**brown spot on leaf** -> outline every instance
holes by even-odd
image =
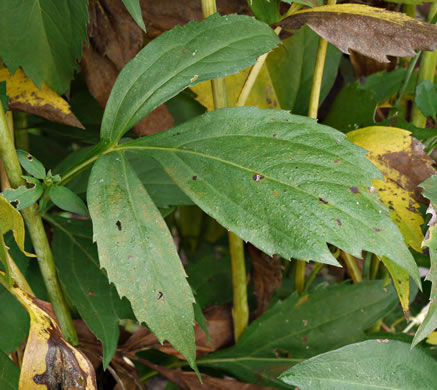
[[[340,219],[336,219],[338,226],[342,226],[342,221]]]
[[[355,186],[352,186],[349,188],[351,192],[356,194],[360,192],[359,188]]]
[[[264,176],[259,174],[254,174],[252,177],[252,178],[255,182],[259,182],[260,180],[264,179]]]
[[[324,204],[328,204],[328,201],[320,197],[319,200],[321,202]]]
[[[381,229],[377,227],[373,227],[373,228],[376,232],[380,232],[381,230]]]
[[[193,176],[192,179],[194,181],[198,180],[197,179],[197,176]]]
[[[157,298],[158,301],[164,301],[165,299],[164,295],[162,291],[158,291]]]
[[[116,222],[116,226],[118,230],[118,231],[122,231],[122,225],[120,220],[117,220]]]

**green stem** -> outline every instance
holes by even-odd
[[[78,337],[72,321],[71,315],[66,304],[65,300],[57,275],[52,253],[42,221],[38,212],[38,208],[35,204],[21,211],[30,235],[38,260],[42,276],[55,312],[57,316],[65,337],[72,345],[78,345]],[[12,189],[25,184],[22,174],[21,167],[15,149],[2,105],[0,105],[0,156],[3,161]]]
[[[414,4],[404,4],[403,7],[403,9],[406,15],[407,15],[414,19],[416,18],[416,5]]]
[[[233,295],[233,309],[234,337],[237,342],[248,325],[249,315],[249,311],[247,297],[247,286],[244,251],[244,245],[242,240],[237,236],[229,231],[229,241],[231,256]],[[225,79],[221,78],[210,81],[212,82],[213,99],[215,109],[222,108],[227,106],[227,95]],[[216,4],[216,0],[201,0],[204,19],[217,12]]]
[[[305,277],[306,261],[296,260],[295,279],[295,288],[298,293],[302,293],[304,292],[305,284]]]
[[[3,285],[9,290],[9,292],[14,283],[20,288],[27,293],[31,295],[35,295],[32,290],[24,276],[10,255],[9,255],[7,247],[4,241],[4,237],[0,235],[0,257],[4,260],[5,264],[5,269],[7,269],[7,273],[5,276],[10,278],[9,283]],[[4,275],[1,271],[0,275]]]
[[[315,278],[321,269],[324,265],[323,263],[316,263],[311,273],[307,279],[305,283],[304,292],[307,292],[309,288],[313,282]]]
[[[417,81],[417,85],[424,80],[428,80],[432,82],[434,80],[437,61],[437,50],[431,52],[423,52]],[[416,127],[425,128],[426,126],[426,118],[421,112],[418,107],[414,101],[411,117],[411,121]],[[428,18],[428,22],[434,22],[434,18],[437,12],[437,3],[432,3],[430,7]]]
[[[320,38],[314,70],[308,113],[308,117],[317,119],[321,88],[327,49],[327,41],[322,38]],[[305,281],[305,262],[297,259],[295,281],[296,290],[301,293],[304,291]],[[328,0],[328,5],[332,5],[336,3],[336,0]]]
[[[362,276],[360,271],[357,265],[355,258],[351,255],[345,252],[342,252],[342,256],[348,270],[350,276],[354,283],[358,283],[362,281]]]
[[[313,77],[312,86],[310,97],[309,108],[308,113],[308,117],[316,119],[318,111],[320,96],[322,82],[328,42],[320,37]],[[328,5],[334,5],[336,2],[336,0],[328,0]]]
[[[247,288],[246,271],[244,255],[244,245],[242,240],[237,236],[231,232],[229,232],[229,240],[231,257],[232,273],[233,297],[233,305],[232,312],[233,316],[234,332],[235,341],[238,341],[240,337],[247,327],[249,318],[249,311],[247,297]]]
[[[370,277],[369,275],[370,280],[375,280],[377,276],[380,263],[381,262],[379,258],[375,255],[373,255],[371,260],[370,269]]]

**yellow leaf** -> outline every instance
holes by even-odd
[[[35,257],[35,255],[26,252],[24,248],[25,231],[24,227],[24,223],[20,213],[2,196],[0,196],[0,233],[3,235],[9,231],[12,231],[16,242],[21,251],[27,256],[31,257]]]
[[[395,287],[400,300],[401,305],[406,316],[408,318],[409,310],[409,304],[410,286],[409,275],[407,271],[403,268],[389,259],[383,256],[380,259],[384,264],[387,269],[391,274],[393,283]]]
[[[269,75],[265,65],[263,65],[247,99],[246,106],[255,106],[262,109],[267,108],[279,108],[278,100]],[[228,105],[231,106],[235,106],[241,91],[243,87],[251,68],[244,69],[240,73],[228,76],[225,80],[227,89]],[[190,88],[197,94],[196,100],[204,106],[210,111],[214,109],[211,85],[211,82],[207,81],[196,85]]]
[[[429,345],[430,344],[437,345],[437,331],[432,332],[427,338],[426,341]]]
[[[294,29],[300,28],[306,24],[319,35],[338,48],[344,53],[349,54],[349,48],[366,56],[373,58],[379,62],[389,62],[387,56],[411,57],[416,55],[415,50],[428,50],[433,51],[437,46],[437,26],[414,19],[400,12],[393,12],[360,4],[336,4],[310,8],[295,13],[281,21],[279,25],[285,28]]]
[[[22,364],[18,390],[48,390],[55,389],[78,390],[97,390],[96,380],[93,366],[83,353],[71,346],[63,337],[60,329],[51,311],[51,305],[27,294],[15,286],[11,291],[28,312],[30,316],[30,329]]]
[[[421,244],[423,240],[423,234],[421,228],[424,221],[421,215],[418,211],[419,205],[416,200],[418,195],[417,185],[433,173],[432,160],[423,152],[423,148],[418,141],[411,137],[408,131],[396,128],[379,126],[372,126],[347,133],[347,139],[369,151],[367,157],[384,175],[386,181],[373,180],[373,185],[379,193],[380,198],[389,209],[394,222],[399,228],[407,244],[417,251],[422,252]]]
[[[13,76],[9,73],[8,69],[4,67],[0,67],[0,82],[6,81],[6,92],[9,97],[9,102],[8,106],[12,110],[22,111],[28,113],[41,116],[51,121],[55,121],[76,127],[83,128],[83,126],[73,113],[71,112],[69,104],[53,90],[43,83],[41,89],[37,88],[33,82],[27,77],[21,69],[18,69]]]

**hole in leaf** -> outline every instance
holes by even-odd
[[[264,178],[264,176],[262,175],[256,174],[255,173],[252,177],[253,180],[257,182],[258,182]]]
[[[164,301],[164,295],[162,291],[158,291],[157,298],[158,301]]]
[[[29,153],[26,157],[27,160],[29,161],[33,161],[33,156],[30,154]]]
[[[121,231],[122,231],[122,225],[120,220],[117,220],[116,225],[118,230]]]

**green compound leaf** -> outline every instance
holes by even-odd
[[[355,285],[347,284],[337,285],[328,288],[321,286],[307,294],[301,296],[296,293],[275,305],[249,326],[235,346],[209,355],[199,360],[198,365],[224,370],[243,381],[281,388],[290,388],[276,379],[278,375],[291,366],[311,357],[345,345],[363,340],[365,336],[365,330],[397,306],[398,299],[392,286],[384,287],[382,281],[365,281]]]
[[[437,216],[436,212],[437,208],[437,175],[433,175],[423,182],[420,186],[423,188],[422,195],[430,200],[430,204],[427,212],[433,215],[428,224],[429,227],[422,244],[423,247],[428,247],[430,256],[431,266],[429,271],[425,279],[432,283],[430,297],[430,304],[427,315],[417,331],[412,344],[414,346],[424,339],[437,328],[437,233],[436,229],[437,223]]]
[[[143,19],[140,5],[139,0],[123,0],[123,2],[125,6],[136,23],[140,26],[142,30],[146,33],[146,27]]]
[[[410,351],[410,345],[400,341],[381,339],[379,340],[371,340],[347,346],[315,357],[297,365],[281,375],[280,379],[289,384],[298,387],[302,390],[311,390],[316,389],[320,390],[383,389],[403,390],[420,389],[433,389],[437,380],[437,362],[423,350],[417,349]]]
[[[39,89],[44,81],[58,93],[62,94],[67,90],[74,73],[78,69],[77,60],[81,58],[82,44],[87,38],[86,26],[88,21],[87,0],[29,0],[25,1],[5,0],[0,3],[0,57],[13,75],[20,66],[24,71],[29,76]]]
[[[187,87],[205,81],[237,72],[253,64],[258,57],[278,45],[279,39],[269,26],[250,17],[237,15],[221,16],[217,14],[199,22],[192,22],[182,27],[178,26],[154,39],[132,60],[123,68],[113,88],[107,104],[102,123],[101,136],[107,143],[114,144],[135,124],[154,109]]]
[[[17,390],[18,386],[20,371],[19,369],[6,354],[0,351],[0,388],[3,390]]]
[[[328,242],[358,257],[366,250],[389,258],[407,270],[419,286],[420,280],[417,267],[398,229],[392,222],[387,210],[377,199],[377,194],[371,193],[371,178],[383,178],[378,170],[365,158],[366,151],[345,140],[343,134],[306,117],[293,116],[284,111],[249,108],[227,108],[206,114],[168,131],[121,145],[120,148],[152,157],[159,161],[169,175],[194,202],[223,226],[270,255],[277,254],[288,259],[292,258],[338,265],[327,246]]]
[[[121,297],[126,295],[139,322],[145,322],[162,343],[166,339],[186,357],[191,366],[195,366],[194,321],[193,304],[194,300],[191,289],[187,282],[182,264],[177,254],[172,237],[162,217],[122,152],[116,152],[100,156],[93,168],[89,179],[88,196],[89,209],[93,221],[94,239],[97,243],[101,268],[106,269],[110,281],[114,283]]]
[[[104,367],[106,368],[115,353],[119,337],[119,320],[124,309],[114,286],[110,284],[107,277],[100,268],[96,246],[92,240],[92,231],[91,220],[78,220],[50,217],[49,221],[54,228],[53,245],[53,250],[59,277],[71,300],[90,329],[102,343],[104,352]]]
[[[51,199],[55,205],[64,210],[84,216],[88,216],[89,214],[86,206],[80,197],[72,191],[66,187],[55,185],[50,186],[49,194]]]

